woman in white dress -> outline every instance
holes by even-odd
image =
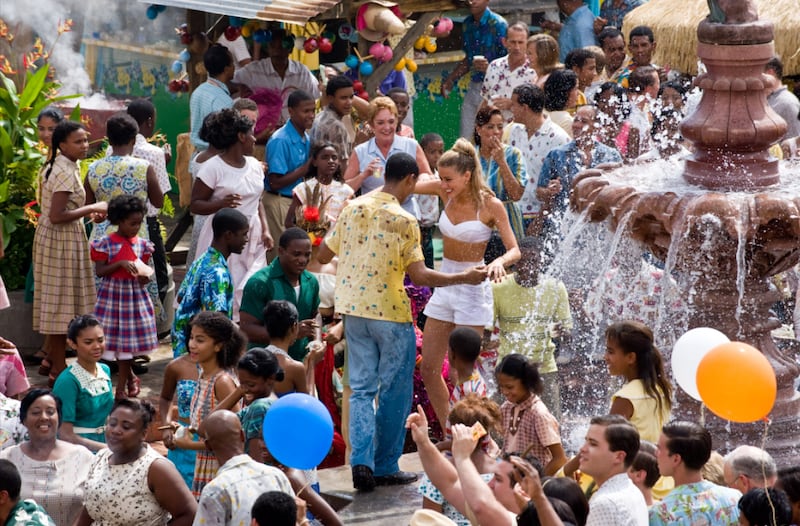
[[[264,182],[264,166],[252,155],[255,142],[252,120],[233,109],[223,109],[208,120],[208,142],[221,152],[202,164],[193,186],[190,208],[192,213],[211,217],[222,208],[236,208],[250,219],[249,240],[241,254],[231,254],[227,261],[235,288],[233,320],[237,322],[243,289],[249,276],[266,265],[266,251],[273,247],[273,242],[266,224],[266,217],[261,200]],[[201,257],[210,246],[213,236],[210,220],[206,220],[200,233],[195,259]]]

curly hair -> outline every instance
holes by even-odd
[[[226,150],[235,144],[238,140],[239,133],[249,133],[253,126],[253,121],[232,108],[226,108],[210,115],[208,121],[205,121],[207,142],[219,150]]]
[[[495,402],[488,398],[482,397],[475,393],[468,393],[464,398],[460,400],[453,406],[448,417],[448,421],[451,425],[460,424],[471,426],[478,422],[485,428],[489,436],[493,433],[500,433],[500,427],[502,423],[502,416],[499,406]]]
[[[114,225],[118,225],[122,221],[133,214],[137,213],[146,214],[147,209],[144,200],[136,196],[124,194],[112,198],[108,205],[107,217],[110,223]]]
[[[561,111],[565,109],[568,101],[570,92],[577,87],[578,83],[577,75],[573,70],[554,70],[547,79],[544,84],[545,102],[545,108],[549,111]]]
[[[219,368],[228,369],[236,365],[247,344],[247,340],[243,333],[239,330],[229,318],[220,312],[212,311],[202,311],[193,317],[190,323],[190,327],[199,327],[216,343],[222,343],[222,349],[215,354]]]
[[[371,125],[378,112],[384,109],[389,110],[396,118],[398,114],[396,105],[390,97],[380,96],[372,100],[369,105],[368,114],[368,121]]]
[[[501,110],[492,106],[485,106],[478,110],[475,119],[475,124],[473,132],[473,141],[476,147],[480,147],[481,143],[480,136],[477,129],[488,124],[493,116],[498,115],[503,119],[503,115]]]

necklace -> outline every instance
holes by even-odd
[[[511,435],[515,435],[518,431],[521,420],[525,410],[525,408],[522,408],[518,405],[516,405],[513,410],[513,415],[508,429]]]

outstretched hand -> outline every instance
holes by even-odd
[[[417,405],[417,413],[411,413],[407,418],[405,427],[411,431],[412,438],[418,445],[430,440],[428,432],[428,423],[427,418],[421,405]]]

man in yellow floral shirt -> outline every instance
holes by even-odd
[[[343,313],[348,350],[349,379],[352,392],[350,407],[351,464],[354,488],[369,492],[377,485],[407,484],[416,480],[416,474],[399,471],[398,463],[405,437],[404,422],[411,408],[413,386],[412,377],[416,354],[416,342],[409,301],[402,282],[406,271],[418,286],[444,286],[463,283],[476,284],[486,279],[486,269],[475,267],[456,274],[445,274],[426,268],[421,250],[419,229],[415,218],[399,206],[414,190],[420,170],[414,158],[406,153],[397,153],[388,158],[385,169],[385,185],[382,190],[373,192],[355,200],[342,211],[335,227],[328,235],[319,249],[318,260],[324,264],[339,255],[335,296],[336,311]],[[372,408],[376,394],[378,398],[377,414]]]

